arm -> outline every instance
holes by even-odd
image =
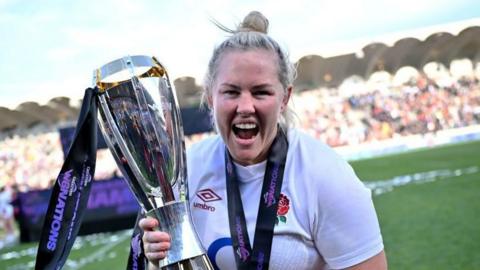
[[[386,258],[385,253],[386,252],[382,251],[380,253],[370,258],[365,261],[351,267],[347,268],[347,270],[387,270],[387,262]]]
[[[350,166],[343,165],[337,161],[323,171],[329,177],[323,182],[323,186],[314,190],[320,190],[317,202],[319,208],[316,213],[317,220],[314,232],[316,245],[328,265],[334,269],[345,269],[362,270],[367,269],[382,270],[387,269],[383,243],[379,224],[371,196],[371,192],[359,181]]]

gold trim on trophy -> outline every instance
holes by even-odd
[[[166,70],[159,62],[155,57],[139,56],[130,56],[131,62],[127,62],[125,63],[122,59],[118,59],[109,63],[94,71],[94,83],[98,88],[100,92],[104,92],[110,89],[123,83],[131,80],[130,76],[127,76],[128,78],[121,80],[107,81],[106,83],[104,80],[112,75],[128,68],[125,65],[135,66],[137,71],[139,67],[151,67],[147,70],[137,75],[138,78],[159,77],[167,76]]]

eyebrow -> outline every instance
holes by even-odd
[[[253,90],[257,90],[262,89],[269,88],[273,85],[266,83],[264,84],[254,85],[256,86],[252,87]],[[222,83],[221,86],[226,87],[232,88],[236,90],[240,90],[242,88],[238,86],[233,84],[227,83]]]
[[[273,87],[269,84],[259,84],[261,85],[257,85],[252,88],[254,90],[264,90],[265,88],[269,88]]]
[[[236,89],[234,90],[239,90],[242,89],[238,86],[233,84],[227,83],[222,83],[221,86]]]

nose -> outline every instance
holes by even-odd
[[[241,94],[239,100],[238,98],[237,113],[242,114],[251,114],[255,112],[254,99],[250,92],[246,92],[248,93],[243,93]]]

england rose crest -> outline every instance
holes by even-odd
[[[285,194],[281,193],[280,196],[280,197],[277,210],[277,218],[275,222],[276,226],[277,224],[278,226],[279,222],[286,223],[287,219],[286,215],[288,212],[290,207],[289,204],[290,202],[288,198]]]

